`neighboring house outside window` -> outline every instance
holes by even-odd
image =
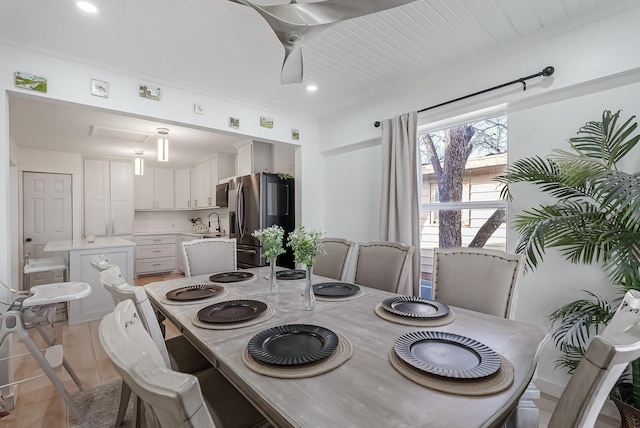
[[[466,115],[466,120],[462,122],[454,120],[418,129],[418,143],[422,158],[421,203],[420,221],[421,233],[422,286],[421,295],[429,298],[434,247],[474,246],[506,250],[506,201],[500,199],[501,185],[493,179],[507,170],[507,118],[503,108],[490,114]]]

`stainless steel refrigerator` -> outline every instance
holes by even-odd
[[[253,231],[276,225],[281,226],[285,232],[285,244],[288,235],[295,227],[294,178],[281,178],[276,174],[262,172],[235,178],[229,182],[229,238],[237,238],[237,262],[239,268],[248,268],[267,265],[260,241],[251,235]],[[293,254],[290,248],[285,245],[286,253],[278,256],[277,265],[290,268],[294,268]]]

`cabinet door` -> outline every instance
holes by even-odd
[[[173,169],[163,168],[155,168],[154,180],[155,208],[158,209],[174,209],[174,182]]]
[[[191,208],[198,208],[210,206],[211,202],[211,188],[209,166],[209,162],[207,161],[193,167],[191,171],[191,183],[192,201]]]
[[[155,208],[154,191],[154,168],[146,167],[144,175],[134,175],[134,208],[137,210],[149,210]]]
[[[126,162],[110,161],[111,181],[111,196],[110,200],[111,210],[111,235],[129,234],[133,234],[134,196],[134,185],[133,181],[134,173],[134,166],[132,162]]]
[[[216,187],[219,183],[219,158],[216,156],[209,161],[210,175],[210,189],[211,205],[215,205],[215,195]]]
[[[188,209],[191,205],[191,197],[190,168],[174,169],[174,209]]]
[[[102,160],[84,159],[84,226],[85,236],[90,235],[101,236],[109,234],[110,218],[109,194],[110,192],[109,176],[110,178],[109,161]]]
[[[241,146],[237,147],[237,175],[242,176],[251,174],[253,172],[252,157],[252,144],[248,143]]]

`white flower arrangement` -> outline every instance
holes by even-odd
[[[272,259],[276,259],[278,255],[282,254],[286,251],[283,246],[284,234],[283,228],[277,225],[275,225],[259,230],[255,230],[252,234],[255,238],[259,239],[264,248],[264,256],[270,263]]]
[[[295,261],[298,264],[302,264],[307,266],[311,266],[314,264],[315,258],[318,255],[326,254],[324,247],[319,241],[322,236],[322,232],[313,230],[307,232],[301,223],[294,231],[289,234],[287,245],[293,249]]]

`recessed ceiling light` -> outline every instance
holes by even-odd
[[[90,3],[86,1],[78,1],[76,4],[80,9],[86,12],[91,13],[97,13],[98,11],[97,7],[91,3]]]
[[[318,89],[317,85],[316,85],[311,84],[306,87],[307,91],[312,92],[314,92],[318,90]]]

